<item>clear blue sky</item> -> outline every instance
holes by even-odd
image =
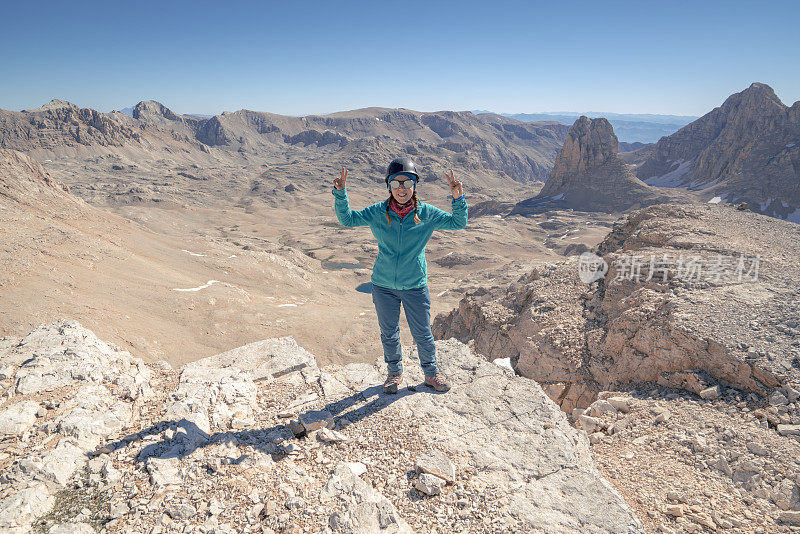
[[[16,110],[36,107],[56,97],[103,111],[126,107],[145,99],[156,99],[178,112],[212,114],[244,108],[293,115],[321,113],[372,106],[402,107],[426,111],[485,109],[498,112],[585,111],[702,115],[754,81],[768,83],[788,106],[800,98],[800,2],[769,2],[711,1],[633,2],[594,1],[542,2],[466,1],[336,2],[209,2],[197,1],[125,2],[113,0],[48,2],[5,0],[0,5],[0,108]]]

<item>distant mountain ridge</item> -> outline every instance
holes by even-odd
[[[653,143],[662,137],[673,133],[699,117],[693,116],[668,115],[650,114],[629,114],[594,112],[542,112],[538,113],[501,113],[500,115],[509,117],[525,122],[548,121],[555,121],[566,124],[571,124],[582,115],[591,118],[607,118],[621,142],[628,143]],[[485,111],[472,111],[477,114],[488,113]]]
[[[526,182],[545,179],[568,130],[567,126],[556,124],[531,124],[496,115],[476,116],[468,112],[421,112],[403,109],[367,108],[318,116],[293,117],[249,110],[227,112],[208,118],[195,115],[179,115],[156,101],[143,101],[130,110],[130,115],[122,112],[103,113],[59,100],[55,100],[39,108],[17,112],[0,109],[0,148],[9,148],[25,152],[32,150],[54,151],[64,147],[85,151],[82,147],[130,147],[153,154],[164,150],[188,159],[191,153],[217,150],[226,158],[296,159],[304,154],[316,161],[322,153],[335,154],[341,164],[354,163],[373,172],[382,173],[387,162],[401,153],[424,159],[429,168],[452,168],[489,173],[492,180]]]

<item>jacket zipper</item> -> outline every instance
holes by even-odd
[[[398,216],[399,219],[400,229],[398,248],[398,253],[396,258],[395,275],[395,279],[394,284],[397,288],[397,277],[399,265],[400,254],[402,250],[403,225],[403,219]]]

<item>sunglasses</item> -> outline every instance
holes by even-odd
[[[406,189],[412,189],[415,185],[416,181],[411,178],[407,178],[403,180],[398,180],[396,177],[389,182],[389,184],[392,189],[396,189],[401,186]]]

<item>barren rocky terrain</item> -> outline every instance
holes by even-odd
[[[605,276],[589,284],[580,279],[578,257],[535,269],[506,288],[470,291],[453,312],[437,316],[433,330],[438,338],[457,338],[487,357],[509,358],[517,373],[536,379],[589,436],[602,470],[639,511],[648,531],[681,532],[727,529],[744,532],[788,532],[800,526],[797,445],[800,416],[797,400],[800,389],[800,332],[797,328],[800,303],[798,262],[800,229],[794,224],[720,205],[690,206],[663,204],[630,213],[594,250],[607,266]]]
[[[57,100],[35,110],[0,114],[0,337],[0,528],[20,532],[410,532],[791,532],[800,530],[797,440],[800,426],[799,226],[752,211],[785,217],[788,210],[727,203],[738,196],[708,196],[741,183],[722,172],[708,179],[720,157],[749,170],[778,149],[760,195],[790,194],[794,113],[758,84],[656,145],[619,155],[616,137],[604,119],[579,119],[572,128],[554,123],[524,123],[496,115],[369,108],[322,116],[288,117],[245,110],[209,118],[179,115],[155,101],[141,102],[129,115],[105,114]],[[422,167],[421,200],[449,210],[443,171],[452,168],[467,190],[470,218],[466,230],[436,233],[427,250],[437,348],[455,389],[445,396],[425,392],[414,364],[398,397],[381,396],[381,349],[368,281],[378,246],[367,228],[341,228],[332,212],[331,182],[342,166],[349,168],[348,192],[354,209],[384,199],[383,166],[399,153],[413,156]],[[755,151],[747,142],[722,155],[724,140],[744,133],[759,113],[770,116],[755,123],[777,132]],[[693,158],[692,183],[655,182],[641,173],[682,173],[677,155]],[[416,357],[405,322],[400,333],[408,359]]]
[[[0,356],[3,389],[0,416],[2,483],[0,494],[0,527],[9,532],[103,529],[107,532],[549,532],[640,532],[641,525],[619,494],[600,476],[590,456],[587,436],[569,425],[565,416],[536,383],[490,363],[455,341],[437,342],[442,367],[457,386],[449,395],[423,390],[420,370],[410,371],[398,396],[378,394],[382,372],[370,363],[318,368],[315,358],[289,338],[265,340],[189,364],[177,372],[163,360],[148,365],[100,339],[75,321],[44,324],[22,339],[3,338]]]

